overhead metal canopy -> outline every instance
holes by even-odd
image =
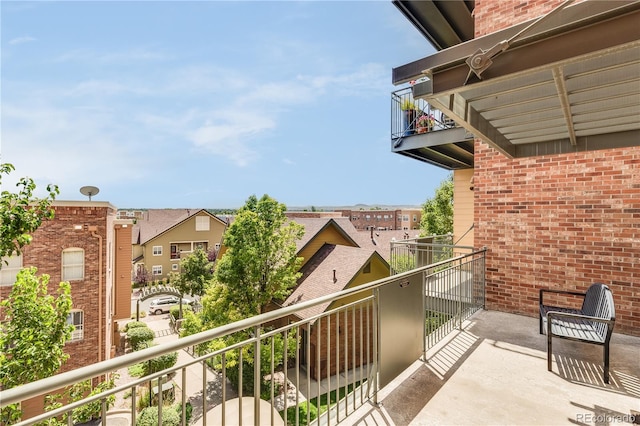
[[[426,76],[428,81],[414,85],[414,97],[424,99],[470,132],[511,157],[520,157],[640,145],[640,1],[585,1],[556,11],[546,19],[534,24],[523,33],[518,34],[534,22],[531,21],[446,49],[431,56],[393,70],[393,79],[396,84]],[[470,68],[474,55],[490,52],[497,52],[479,75]]]
[[[472,14],[475,4],[475,0],[396,0],[392,2],[403,14],[438,51],[472,39],[474,35],[474,21]]]

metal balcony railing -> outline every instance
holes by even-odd
[[[427,132],[442,130],[455,127],[455,123],[440,111],[434,108],[425,101],[421,99],[414,99],[411,88],[412,87],[408,87],[392,92],[391,97],[391,137],[395,145],[397,141],[409,136]]]
[[[151,380],[159,390],[180,373],[181,381],[178,385],[183,391],[187,386],[187,369],[195,368],[203,373],[200,388],[203,396],[208,394],[213,376],[221,393],[219,401],[214,401],[221,416],[210,421],[223,426],[234,396],[239,396],[237,424],[246,424],[246,410],[250,411],[253,424],[318,424],[339,424],[353,414],[358,407],[370,401],[376,404],[378,391],[419,358],[439,339],[473,313],[484,306],[485,250],[469,250],[462,255],[456,247],[432,241],[430,246],[416,241],[395,242],[395,258],[422,251],[432,253],[417,258],[415,267],[392,276],[309,301],[290,306],[108,360],[0,392],[0,408],[81,382],[104,376],[121,369],[177,351],[185,350],[194,355],[172,367],[65,405],[19,423],[29,425],[55,418],[66,418],[67,424],[73,424],[71,412],[89,403],[100,404],[102,424],[109,424],[106,401],[112,395],[129,393],[131,400],[131,420],[135,426],[137,390],[148,387]],[[207,425],[207,413],[215,405],[206,396],[202,401],[200,424]],[[181,392],[182,424],[186,424],[187,394]],[[445,254],[449,258],[417,267],[417,263]],[[230,336],[237,337],[232,345],[209,345]],[[267,379],[277,373],[282,377],[283,386]],[[157,406],[163,406],[163,392],[157,392]],[[270,408],[268,414],[260,411],[265,402]],[[158,407],[158,424],[162,424],[162,410]],[[250,408],[242,404],[242,399],[250,401]],[[448,251],[438,249],[446,246],[452,248]],[[425,339],[414,339],[421,334]]]

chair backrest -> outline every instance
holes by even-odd
[[[615,320],[615,308],[611,290],[606,285],[599,283],[595,283],[590,286],[587,291],[583,303],[582,310],[582,314],[605,319]],[[604,336],[605,336],[608,330],[607,324],[601,323],[593,324],[598,331],[598,332]]]

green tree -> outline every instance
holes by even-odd
[[[295,285],[300,275],[298,271],[302,262],[302,258],[297,257],[296,241],[304,235],[304,228],[292,221],[287,221],[285,213],[287,207],[265,194],[259,201],[254,194],[249,198],[225,233],[224,240],[227,251],[218,261],[214,277],[218,283],[227,286],[229,297],[244,317],[260,314],[272,299],[284,299]]]
[[[439,187],[436,189],[434,197],[429,199],[423,204],[422,209],[421,228],[423,236],[432,235],[444,235],[453,232],[453,175],[450,174],[448,178],[442,181]]]
[[[69,282],[60,282],[57,297],[47,293],[49,277],[46,273],[37,278],[35,267],[23,269],[17,274],[17,278],[8,297],[0,303],[5,315],[5,320],[0,327],[0,389],[8,389],[48,377],[56,373],[69,356],[64,351],[65,342],[70,338],[73,326],[66,322],[72,305]],[[19,419],[21,413],[17,403],[3,408],[0,417],[0,424],[10,424]]]
[[[181,328],[181,335],[185,336],[260,314],[273,299],[282,299],[287,296],[297,281],[302,260],[297,255],[296,241],[302,237],[304,230],[302,226],[286,219],[286,206],[265,195],[259,200],[252,195],[240,210],[225,234],[224,241],[227,251],[218,261],[213,279],[202,300],[202,311],[196,315],[188,311]],[[271,359],[271,350],[263,345],[260,355],[261,378],[260,383],[261,391],[267,391],[268,385],[264,378],[269,372],[271,364],[281,367],[285,362],[283,353],[284,335],[273,335],[272,344],[276,347],[274,359]],[[196,353],[201,354],[222,349],[250,338],[249,331],[245,330],[196,346]],[[253,391],[254,379],[254,353],[253,345],[243,346],[242,376],[243,392],[250,395]],[[237,386],[240,379],[239,351],[235,350],[226,354],[227,377]],[[297,339],[291,333],[288,340],[288,352],[292,357],[296,352]],[[211,362],[212,368],[221,368],[219,356]]]
[[[20,271],[8,298],[0,302],[5,314],[5,321],[0,329],[0,346],[3,350],[0,354],[0,382],[4,389],[31,382],[53,375],[68,357],[64,350],[65,342],[70,338],[73,326],[66,322],[72,305],[69,282],[60,282],[57,298],[47,293],[49,277],[46,273],[37,278],[35,266]]]
[[[30,243],[32,238],[30,234],[38,228],[44,219],[53,219],[54,211],[51,207],[51,203],[59,193],[57,185],[48,185],[46,189],[48,194],[45,198],[39,199],[32,196],[36,186],[31,178],[26,177],[20,179],[16,186],[20,189],[15,193],[3,190],[0,197],[0,258],[20,254],[22,247]],[[2,180],[2,175],[7,174],[15,170],[14,165],[4,162],[0,167],[0,187]]]
[[[171,284],[181,292],[181,298],[186,294],[201,296],[203,295],[209,282],[213,277],[213,263],[209,259],[208,253],[203,248],[197,248],[194,252],[180,261],[180,273],[173,273],[171,276]],[[183,317],[182,303],[180,303],[179,318]]]

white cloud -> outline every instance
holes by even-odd
[[[131,48],[133,49],[110,52],[100,52],[90,49],[79,49],[71,50],[60,55],[55,58],[55,62],[74,62],[97,63],[121,63],[125,64],[133,62],[138,62],[161,61],[171,59],[171,57],[161,52],[152,49],[144,48]]]
[[[194,130],[189,137],[194,145],[216,155],[224,157],[230,160],[238,166],[243,167],[257,160],[260,154],[251,147],[250,142],[255,136],[275,127],[275,121],[265,116],[252,117],[248,120],[246,114],[225,112],[217,118],[208,121]]]
[[[11,39],[8,43],[11,45],[15,45],[27,43],[36,41],[37,39],[33,37],[27,36],[21,36],[23,37],[18,37]]]

